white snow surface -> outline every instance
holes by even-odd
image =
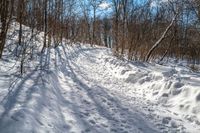
[[[26,65],[26,74],[21,79],[18,75],[19,63],[14,57],[12,59],[9,51],[5,51],[3,58],[0,62],[0,132],[3,133],[90,133],[184,133],[200,133],[200,73],[195,73],[186,67],[176,64],[156,65],[139,62],[130,62],[126,60],[120,60],[113,56],[111,50],[107,48],[96,46],[92,47],[80,44],[72,45],[64,43],[58,47],[46,49],[45,53],[41,55],[38,53],[36,57]],[[42,45],[42,33],[37,35],[38,39],[37,45]],[[12,45],[13,41],[9,39],[10,44]]]

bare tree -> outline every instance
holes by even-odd
[[[9,15],[9,4],[10,4],[9,0],[4,0],[0,1],[0,14],[1,24],[0,39],[0,58],[2,58],[2,56],[4,48],[6,41],[7,32],[9,25],[9,21],[7,20]]]
[[[44,38],[43,47],[41,52],[43,53],[45,48],[47,47],[47,41],[46,43],[47,33],[47,24],[48,26],[47,22],[47,18],[48,12],[47,13],[48,8],[47,10],[48,6],[48,0],[44,0],[43,4],[44,16]]]
[[[166,35],[174,23],[178,15],[178,13],[176,13],[171,22],[164,32],[160,38],[152,47],[148,52],[146,56],[145,61],[148,62],[150,57],[152,53],[160,44],[166,36]]]

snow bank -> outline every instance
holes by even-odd
[[[154,64],[155,65],[139,62],[118,61],[116,58],[110,59],[106,58],[105,63],[115,76],[124,79],[124,81],[128,83],[135,88],[139,88],[138,90],[141,94],[146,92],[144,96],[150,100],[153,100],[173,111],[177,113],[180,113],[186,118],[192,122],[194,122],[200,126],[200,74],[193,72],[189,69],[176,63],[173,67],[171,64],[165,64],[165,66]]]

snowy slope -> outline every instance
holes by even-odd
[[[155,65],[139,62],[131,62],[119,60],[113,56],[111,50],[103,47],[90,47],[86,45],[70,45],[66,43],[56,48],[48,48],[43,55],[37,54],[33,61],[27,64],[26,70],[27,74],[22,78],[19,77],[17,72],[19,63],[15,58],[11,58],[8,51],[0,62],[0,132],[5,133],[24,133],[31,132],[42,133],[46,132],[57,133],[114,133],[147,133],[166,132],[173,133],[178,132],[182,133],[186,132],[195,133],[200,133],[200,78],[198,73],[192,73],[189,69],[179,65],[173,65],[165,66]],[[42,34],[39,34],[37,45],[41,45],[42,41]]]

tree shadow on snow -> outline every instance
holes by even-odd
[[[25,133],[30,132],[40,132],[41,130],[47,132],[53,131],[54,132],[62,132],[63,129],[67,130],[71,128],[65,121],[62,113],[57,104],[57,100],[55,96],[50,93],[57,91],[49,85],[48,75],[49,71],[48,72],[50,57],[48,50],[46,54],[42,55],[40,60],[44,60],[44,64],[40,64],[35,70],[28,74],[22,79],[12,88],[1,102],[0,105],[0,132],[12,133],[15,132]],[[39,66],[43,66],[40,69]]]
[[[116,133],[123,132],[133,132],[137,130],[141,132],[143,132],[154,133],[159,132],[153,128],[152,124],[147,121],[138,113],[127,108],[116,98],[109,94],[104,87],[96,85],[94,86],[90,86],[86,84],[82,79],[86,78],[84,77],[86,76],[77,75],[73,68],[75,66],[77,70],[78,69],[81,70],[78,66],[79,65],[75,65],[74,64],[72,68],[73,60],[70,58],[76,58],[81,54],[89,58],[89,55],[83,53],[86,51],[91,49],[87,49],[83,50],[79,49],[77,50],[82,52],[75,52],[73,56],[69,55],[69,53],[65,51],[65,47],[61,47],[65,55],[65,64],[64,64],[60,67],[60,71],[66,76],[64,77],[68,77],[77,85],[76,88],[71,88],[74,89],[78,89],[82,92],[87,94],[87,98],[82,98],[84,97],[79,96],[79,101],[83,102],[85,106],[81,107],[81,108],[76,106],[76,103],[71,103],[73,108],[71,109],[75,112],[81,116],[77,116],[77,120],[82,122],[83,126],[90,127],[91,132],[118,132]],[[94,116],[92,117],[98,116],[105,121],[107,122],[105,123],[101,123],[101,125],[99,125],[95,121],[89,120],[87,119],[92,116]],[[93,109],[96,110],[95,114],[91,114],[91,113]],[[62,87],[57,87],[57,91],[58,89]],[[90,80],[86,79],[84,80],[88,81]],[[73,100],[71,101],[75,101],[77,100]],[[94,125],[97,124],[96,126]]]
[[[63,111],[71,111],[74,115],[74,119],[80,124],[80,128],[84,128],[83,132],[100,132],[98,133],[107,132],[125,133],[142,132],[155,133],[159,131],[153,129],[150,122],[146,121],[140,114],[126,107],[115,97],[108,93],[107,89],[97,84],[90,86],[83,81],[91,81],[84,76],[84,73],[77,74],[74,69],[75,68],[81,71],[81,68],[72,61],[77,59],[81,54],[93,62],[92,55],[87,53],[87,52],[95,49],[77,47],[72,51],[67,51],[63,45],[62,49],[56,47],[55,53],[58,58],[54,59],[58,67],[56,71],[50,71],[50,51],[46,51],[46,54],[41,56],[40,63],[41,69],[33,71],[23,78],[7,95],[0,104],[2,112],[0,112],[0,132],[14,132],[12,131],[21,132],[42,132],[40,131],[62,133],[63,131],[70,132],[73,124],[65,120],[65,115]],[[74,85],[66,83],[72,90],[69,95],[72,95],[69,97],[65,97],[59,79],[58,72],[60,72],[64,75],[65,81],[72,80]],[[83,98],[81,94],[86,94]],[[61,64],[58,64],[60,60]]]

